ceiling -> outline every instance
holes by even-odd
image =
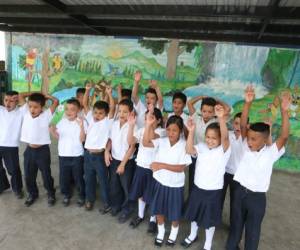
[[[144,37],[173,38],[199,40],[220,41],[264,45],[274,45],[284,47],[300,47],[300,0],[295,0],[0,0],[0,30],[11,32],[57,33],[72,34],[85,34],[109,36]]]

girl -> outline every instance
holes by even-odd
[[[152,148],[147,148],[142,145],[143,136],[146,128],[140,128],[134,135],[134,128],[136,121],[136,117],[132,114],[129,119],[129,127],[128,138],[130,145],[132,142],[136,143],[140,143],[136,160],[138,166],[135,172],[129,196],[129,199],[134,201],[138,199],[138,215],[131,221],[130,226],[135,228],[143,221],[144,217],[145,207],[147,203],[149,206],[152,199],[153,183],[152,169],[150,169],[150,165],[153,161],[155,156],[155,150]],[[145,114],[149,113],[154,115],[155,120],[153,124],[154,138],[160,138],[164,133],[164,129],[162,129],[162,115],[161,111],[157,108],[153,108],[153,104]],[[156,230],[156,221],[155,216],[151,216],[149,225],[148,230],[149,233],[154,233]]]
[[[184,183],[185,179],[184,170],[191,162],[191,158],[185,151],[186,141],[180,136],[183,129],[183,120],[181,117],[174,115],[169,118],[166,125],[167,137],[155,139],[153,128],[155,121],[153,114],[149,113],[147,114],[145,131],[143,139],[143,147],[153,147],[157,150],[155,160],[151,165],[153,172],[154,181],[153,198],[151,205],[151,210],[152,214],[156,215],[158,226],[158,233],[155,240],[155,246],[161,246],[163,242],[165,233],[165,225],[164,227],[165,218],[172,221],[172,225],[170,234],[166,244],[170,246],[175,245],[179,227],[179,220],[181,217],[182,208],[184,199]]]
[[[198,227],[204,227],[206,232],[206,240],[204,246],[204,250],[210,250],[215,229],[215,226],[221,222],[221,204],[222,190],[224,179],[225,167],[229,159],[231,153],[224,109],[221,105],[215,105],[215,113],[220,123],[213,123],[208,126],[205,133],[205,143],[200,143],[194,146],[193,142],[195,130],[195,124],[191,117],[188,122],[187,127],[189,132],[186,147],[186,153],[193,155],[197,155],[196,167],[194,181],[194,185],[190,196],[185,214],[185,218],[191,222],[191,230],[190,234],[182,243],[183,247],[188,247],[197,240],[197,235]]]

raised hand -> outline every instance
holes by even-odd
[[[136,116],[133,110],[129,115],[128,120],[127,120],[129,125],[130,125],[134,126],[136,122]]]
[[[151,88],[156,89],[158,85],[157,81],[155,80],[149,80],[149,84]]]
[[[190,116],[188,119],[186,126],[187,130],[190,132],[195,131],[196,125],[193,118]]]
[[[155,116],[149,111],[146,116],[146,124],[149,124],[147,125],[152,126],[155,122]]]
[[[284,111],[288,111],[292,102],[292,98],[290,92],[284,91],[286,92],[282,92],[281,97],[281,110]]]
[[[112,95],[112,87],[108,85],[107,84],[105,91],[108,96]]]
[[[214,109],[215,109],[215,115],[219,118],[224,118],[225,112],[224,107],[222,106],[223,105],[217,104]]]
[[[253,102],[254,98],[255,100],[255,94],[254,87],[251,85],[250,85],[246,87],[245,94],[245,101],[246,103],[250,103]]]
[[[139,82],[141,79],[142,75],[141,71],[136,71],[134,75],[134,80],[135,82]]]
[[[92,83],[91,84],[90,82],[86,84],[85,89],[88,91],[90,91],[93,86]]]
[[[154,113],[154,105],[153,104],[149,104],[148,107],[148,111],[150,112],[147,112],[153,115]]]

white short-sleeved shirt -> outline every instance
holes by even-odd
[[[273,165],[284,153],[285,151],[284,147],[279,151],[275,142],[270,146],[265,146],[258,152],[251,151],[248,146],[246,138],[241,145],[243,148],[243,155],[239,164],[236,172],[234,176],[234,180],[240,183],[241,185],[254,192],[267,192],[269,188]]]
[[[22,125],[23,117],[27,110],[27,106],[25,103],[24,105],[20,107],[16,107],[15,109],[11,111],[7,111],[7,110],[4,106],[0,106],[0,146],[5,147],[17,147],[19,146],[21,130]]]
[[[205,143],[200,143],[194,146],[197,152],[197,158],[196,167],[195,171],[194,184],[198,187],[205,190],[217,190],[223,188],[224,180],[225,167],[229,159],[231,151],[230,147],[224,152],[222,145],[215,148],[209,149]]]
[[[85,147],[86,149],[97,150],[105,149],[107,142],[109,138],[110,131],[112,124],[113,120],[106,117],[104,119],[95,122],[92,111],[89,111],[87,115],[86,114],[86,118],[88,125],[86,135]]]
[[[139,143],[139,147],[137,156],[136,161],[138,166],[145,168],[150,168],[150,165],[153,161],[154,160],[156,151],[155,148],[148,147],[144,147],[142,142],[145,129],[146,128],[139,128],[134,135],[134,137],[137,139],[137,143]],[[161,137],[165,136],[165,130],[161,128],[157,128],[155,131],[155,133]]]
[[[53,115],[50,109],[46,109],[38,116],[34,118],[32,117],[30,112],[28,111],[25,113],[22,126],[21,133],[21,141],[26,142],[24,143],[39,145],[44,145],[51,144],[50,136],[49,131],[49,125],[53,117]]]
[[[196,126],[195,130],[194,143],[196,145],[200,143],[205,141],[205,133],[207,126],[211,124],[211,123],[218,122],[217,118],[213,118],[206,123],[204,121],[201,115],[200,115],[195,112],[192,116]]]
[[[243,149],[241,145],[242,145],[242,136],[239,136],[237,139],[233,131],[229,131],[229,138],[231,149],[231,154],[228,162],[226,166],[226,172],[230,174],[234,175],[240,162],[242,154],[243,154],[242,149]]]
[[[122,128],[121,126],[120,128],[120,122],[119,120],[115,120],[112,125],[110,133],[110,138],[112,142],[112,157],[117,160],[122,161],[125,155],[129,148],[128,139],[127,137],[128,135],[129,124],[127,123],[123,124]],[[137,127],[135,126],[134,130],[134,134],[136,133]],[[129,158],[132,159],[132,156]]]
[[[83,151],[84,152],[82,143],[80,140],[80,136],[81,130],[80,126],[76,120],[72,121],[71,121],[66,118],[62,118],[57,124],[56,127],[58,135],[59,133],[58,146],[58,155],[64,157],[75,157],[83,155]],[[85,122],[84,124],[85,130],[87,126]]]
[[[185,126],[186,126],[189,116],[183,112],[180,116],[183,120]],[[175,115],[175,113],[173,112],[168,114],[168,118],[171,116]]]
[[[136,104],[134,104],[134,108],[137,114],[137,118],[136,123],[138,128],[143,128],[145,125],[145,113],[147,110],[147,109],[144,103],[139,99],[138,103]]]
[[[168,137],[158,139],[152,140],[154,147],[157,151],[155,157],[154,162],[158,162],[173,165],[185,165],[187,166],[191,164],[191,156],[186,153],[185,145],[186,147],[186,142],[184,139],[180,138],[178,142],[172,146],[171,145]],[[179,173],[164,169],[160,169],[160,170],[153,172],[153,177],[161,184],[168,187],[183,187],[185,180],[185,175],[183,171]]]

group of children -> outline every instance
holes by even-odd
[[[249,124],[248,116],[251,105],[255,97],[254,89],[250,85],[245,92],[245,102],[242,113],[236,114],[233,119],[233,130],[228,132],[227,123],[230,113],[230,107],[222,101],[206,96],[195,97],[187,101],[187,97],[181,92],[175,93],[173,97],[173,112],[166,117],[162,116],[163,98],[156,81],[149,81],[150,86],[145,93],[145,104],[139,99],[138,91],[142,73],[137,72],[134,77],[133,90],[118,88],[119,96],[117,106],[112,95],[112,87],[106,86],[101,99],[94,102],[90,109],[90,97],[93,85],[89,83],[83,89],[79,89],[76,97],[66,101],[63,118],[55,125],[50,124],[59,101],[56,98],[38,93],[19,94],[14,91],[6,92],[4,99],[4,106],[0,106],[0,193],[10,187],[4,165],[11,176],[12,189],[18,198],[23,198],[22,183],[18,152],[19,140],[27,144],[24,154],[24,171],[26,187],[28,194],[24,205],[29,206],[35,202],[39,195],[36,179],[40,169],[44,186],[48,193],[48,205],[53,206],[56,200],[50,165],[50,132],[58,141],[59,169],[59,183],[64,205],[69,206],[74,184],[78,193],[77,204],[88,210],[92,210],[96,199],[97,178],[100,186],[102,206],[99,210],[102,214],[110,212],[113,217],[119,214],[118,221],[123,224],[130,218],[137,200],[139,213],[131,220],[130,225],[135,229],[144,219],[147,205],[151,214],[148,231],[156,234],[154,245],[161,246],[165,239],[165,221],[171,221],[171,230],[165,245],[171,246],[175,245],[179,229],[179,221],[184,218],[192,223],[190,233],[180,244],[186,248],[192,245],[198,238],[198,227],[204,228],[206,237],[203,249],[210,250],[216,226],[221,223],[222,211],[227,188],[230,187],[230,230],[226,246],[227,250],[237,250],[245,227],[245,250],[258,249],[261,224],[265,213],[266,201],[265,194],[269,187],[273,163],[284,154],[284,146],[289,136],[289,121],[288,110],[291,100],[289,95],[285,93],[281,96],[282,127],[280,136],[273,144],[270,140],[270,126],[262,122]],[[189,197],[184,207],[185,168],[189,169]],[[201,100],[200,114],[196,111],[195,104]],[[44,109],[47,100],[52,100],[51,107]],[[189,116],[183,112],[187,102]]]

